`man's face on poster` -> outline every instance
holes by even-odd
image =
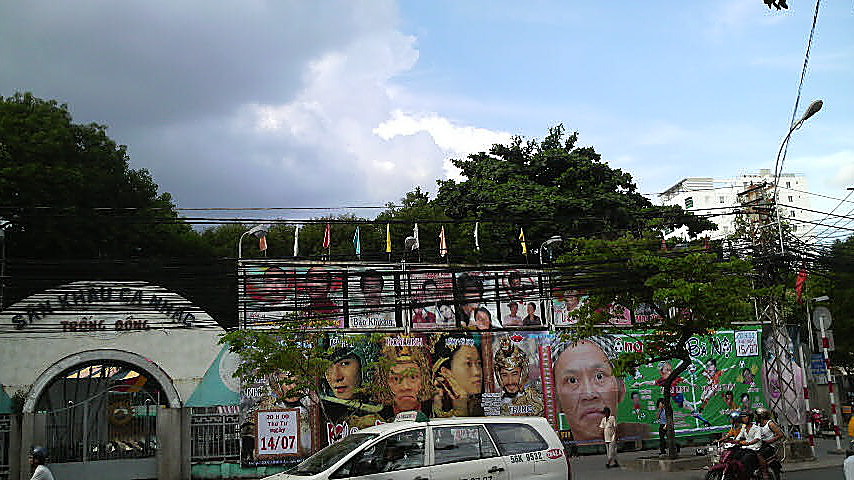
[[[327,297],[330,289],[331,277],[328,271],[327,272],[315,269],[310,269],[306,275],[306,283],[305,285],[309,296],[315,298],[320,298]]]
[[[364,276],[361,281],[361,289],[365,299],[368,302],[379,302],[381,299],[381,294],[384,288],[384,282],[381,276]]]
[[[503,390],[508,394],[518,394],[522,388],[522,368],[517,366],[512,368],[507,368],[499,370],[499,376]]]
[[[394,408],[396,412],[415,410],[420,410],[420,403],[418,396],[422,383],[422,373],[415,362],[399,362],[391,367],[389,371],[387,380],[389,388],[393,396]]]
[[[602,439],[602,433],[599,424],[603,416],[602,409],[608,406],[612,412],[617,412],[617,406],[625,394],[625,386],[621,379],[614,376],[610,361],[597,344],[587,341],[581,341],[562,352],[554,366],[558,384],[558,395],[563,413],[566,415],[574,436],[578,440]]]
[[[326,377],[328,383],[334,394],[337,398],[350,400],[355,396],[355,389],[359,386],[360,382],[361,366],[359,360],[355,357],[347,357],[336,361],[327,368]]]

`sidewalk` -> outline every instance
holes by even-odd
[[[643,472],[627,470],[624,465],[620,468],[605,469],[605,456],[601,454],[596,454],[571,458],[573,478],[577,480],[628,480],[651,479],[682,480],[704,480],[706,469],[701,469],[676,472]],[[829,454],[827,450],[836,449],[835,439],[816,439],[816,460],[810,461],[784,464],[784,473],[833,467],[841,467],[845,455]],[[658,453],[657,449],[619,453],[618,458],[624,464],[629,461],[643,457],[655,457]],[[683,449],[680,458],[688,456],[694,452],[696,447],[688,447]],[[847,439],[843,439],[843,447],[847,446]],[[708,455],[703,465],[708,466]]]

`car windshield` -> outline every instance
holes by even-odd
[[[353,451],[372,439],[376,438],[378,434],[371,434],[355,433],[348,436],[338,442],[332,444],[319,451],[286,473],[303,476],[314,475],[324,471],[333,465]]]

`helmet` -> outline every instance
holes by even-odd
[[[737,411],[732,411],[729,415],[730,419],[732,423],[736,423],[740,422],[741,417],[741,413]]]
[[[31,452],[31,456],[32,458],[41,460],[43,462],[47,459],[47,448],[39,446],[34,446]]]
[[[770,420],[772,416],[771,411],[765,408],[761,407],[756,409],[755,414],[757,419],[762,420]]]

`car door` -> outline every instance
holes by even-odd
[[[510,480],[523,480],[535,476],[547,475],[539,478],[549,478],[556,470],[550,464],[554,459],[549,455],[550,451],[547,442],[533,426],[522,423],[490,423],[486,427],[494,440],[500,453],[506,462]]]
[[[426,448],[426,428],[421,427],[391,434],[380,439],[359,452],[328,478],[335,480],[431,480],[431,468],[427,465]]]
[[[430,469],[433,480],[508,480],[506,461],[499,454],[485,429],[482,425],[455,425],[453,426],[437,426],[431,427],[433,457],[433,464]]]

